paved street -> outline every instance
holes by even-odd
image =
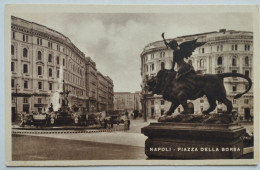
[[[16,160],[101,160],[108,159],[106,160],[126,159],[145,160],[146,156],[144,153],[144,149],[145,141],[147,137],[141,134],[141,128],[148,125],[156,120],[152,119],[145,123],[141,118],[136,120],[131,120],[130,130],[128,131],[103,132],[99,133],[79,133],[57,134],[35,134],[17,135],[13,135],[13,139],[12,143],[13,149],[13,159]]]
[[[13,160],[121,160],[134,159],[138,160],[142,159],[145,160],[146,156],[144,153],[144,148],[142,147],[131,146],[96,142],[92,142],[80,140],[74,140],[54,138],[34,136],[13,135],[13,144],[12,142],[13,150]],[[102,141],[106,140],[104,137]]]

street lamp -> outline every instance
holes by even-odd
[[[146,74],[144,83],[144,87],[143,92],[144,90],[143,97],[143,101],[144,105],[143,103],[144,108],[143,106],[144,110],[144,121],[147,122],[147,115],[146,100],[147,86],[146,84],[148,79],[148,77]]]

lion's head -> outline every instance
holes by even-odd
[[[175,77],[176,73],[175,71],[163,69],[164,70],[160,70],[155,77],[153,77],[147,81],[148,92],[149,91],[153,93],[151,94],[162,94],[162,93],[165,89],[163,88],[166,88],[165,83],[167,83],[173,79]]]

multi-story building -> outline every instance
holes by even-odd
[[[85,61],[86,67],[86,84],[87,102],[87,110],[91,112],[96,112],[97,110],[97,88],[98,84],[97,73],[96,64],[90,57],[86,57]]]
[[[133,112],[135,110],[140,111],[141,109],[140,96],[140,92],[131,93],[129,92],[115,92],[114,95],[114,110],[119,110],[117,111],[123,112],[127,110],[129,112]]]
[[[106,76],[107,84],[107,111],[109,111],[109,112],[114,110],[113,101],[114,94],[113,87],[113,85],[114,87],[113,82],[110,77]]]
[[[180,45],[183,42],[195,39],[202,42],[206,42],[207,43],[195,50],[190,58],[185,61],[193,66],[195,70],[199,70],[203,73],[218,74],[216,73],[234,72],[241,73],[246,75],[253,79],[253,33],[251,32],[228,30],[223,29],[218,32],[211,32],[185,36],[174,38]],[[169,109],[170,103],[164,100],[161,95],[153,95],[145,90],[145,81],[152,76],[156,76],[157,72],[163,68],[171,69],[173,57],[173,52],[171,49],[167,49],[163,41],[158,41],[150,43],[146,46],[141,54],[141,75],[143,80],[142,87],[142,100],[146,107],[146,111],[150,117],[159,116]],[[253,88],[245,95],[238,99],[233,99],[234,95],[244,91],[248,86],[247,81],[242,78],[224,78],[224,83],[227,93],[228,98],[233,102],[233,110],[237,112],[239,116],[247,119],[253,115]],[[190,102],[190,106],[194,107],[194,114],[200,114],[209,107],[206,97],[204,97]],[[218,102],[217,107],[214,112],[222,112],[227,109],[224,104]],[[176,115],[182,111],[182,107],[180,105],[175,112]],[[171,38],[166,41],[172,40]]]
[[[69,105],[77,105],[81,107],[88,107],[88,111],[97,111],[98,88],[98,75],[94,62],[82,52],[71,42],[69,38],[54,30],[45,26],[19,18],[12,16],[11,21],[11,68],[12,76],[11,80],[12,94],[12,114],[13,120],[17,117],[17,113],[21,112],[42,111],[47,109],[53,101],[54,94],[65,90],[70,92],[68,97]],[[107,78],[100,73],[105,80],[100,80],[105,87],[99,87],[105,91],[107,90]],[[109,78],[110,86],[110,96],[113,91],[113,81]],[[103,96],[106,98],[107,93],[102,94],[101,91],[99,96]],[[104,102],[102,98],[101,103]]]
[[[97,111],[102,111],[106,110],[106,101],[107,93],[106,95],[107,87],[106,80],[104,76],[98,71],[97,74],[98,85],[97,88]]]

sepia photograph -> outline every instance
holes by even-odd
[[[109,5],[9,4],[5,7],[5,49],[6,123],[6,166],[54,166],[109,165],[257,165],[259,157],[258,126],[259,121],[258,110],[258,61],[258,7],[245,5],[126,5]]]

